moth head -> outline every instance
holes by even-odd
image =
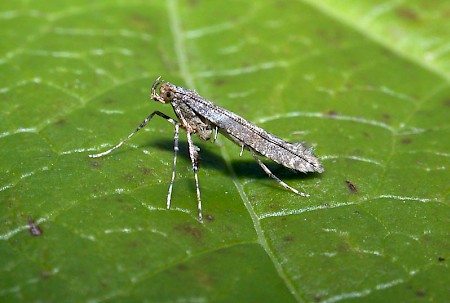
[[[172,84],[168,82],[167,82],[162,85],[161,84],[159,96],[163,101],[164,99],[164,103],[169,103],[174,99],[175,95],[175,86]]]
[[[155,81],[152,87],[152,89],[151,98],[155,101],[163,103],[170,103],[173,99],[175,96],[175,91],[176,87],[172,84],[168,82],[166,82],[160,86],[159,91],[159,93],[157,93],[157,87],[162,81],[161,82],[161,77],[158,77]]]

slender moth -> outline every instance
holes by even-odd
[[[174,125],[174,154],[172,175],[167,197],[167,208],[170,208],[172,192],[176,171],[177,154],[179,149],[178,144],[180,127],[186,131],[189,152],[195,179],[199,221],[203,223],[201,198],[198,177],[199,148],[193,144],[192,135],[195,134],[203,141],[209,140],[214,132],[215,139],[218,131],[241,147],[241,155],[244,149],[249,150],[256,161],[267,174],[285,188],[301,196],[308,197],[309,195],[293,188],[274,175],[257,155],[262,155],[288,168],[305,173],[310,172],[323,172],[324,170],[320,162],[310,149],[302,143],[289,143],[264,130],[232,112],[218,106],[212,102],[200,96],[196,92],[167,82],[162,84],[161,77],[158,77],[152,85],[151,98],[157,102],[171,104],[178,120],[173,119],[160,111],[154,111],[130,134],[123,140],[105,152],[89,155],[92,158],[100,157],[108,154],[121,146],[137,132],[141,129],[156,115],[161,117]],[[156,92],[159,84],[159,94]]]

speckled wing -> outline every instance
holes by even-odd
[[[290,143],[285,141],[231,112],[218,106],[210,101],[201,97],[194,92],[185,89],[185,94],[181,100],[200,116],[206,119],[217,126],[238,144],[248,146],[252,148],[262,155],[286,167],[302,172],[323,172],[324,169],[317,157],[313,154],[312,150],[301,143]]]

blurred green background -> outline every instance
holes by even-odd
[[[0,5],[0,302],[423,302],[444,302],[450,295],[449,179],[450,37],[448,1],[218,1],[2,1]],[[87,154],[100,152],[119,142],[155,109],[174,117],[171,107],[150,101],[150,88],[155,78],[161,75],[166,80],[198,91],[201,95],[289,141],[307,141],[327,169],[323,174],[298,174],[266,161],[275,174],[292,186],[311,194],[310,198],[297,197],[266,176],[248,153],[239,158],[240,148],[220,136],[215,144],[194,139],[201,149],[200,183],[206,223],[198,224],[193,176],[183,131],[171,210],[165,210],[165,201],[172,168],[173,150],[173,126],[158,117],[122,148],[104,158],[90,159]],[[28,229],[31,219],[43,233],[34,237]]]

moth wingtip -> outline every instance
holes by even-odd
[[[326,170],[325,169],[322,165],[318,165],[320,166],[316,167],[316,172],[321,173],[322,173]]]

